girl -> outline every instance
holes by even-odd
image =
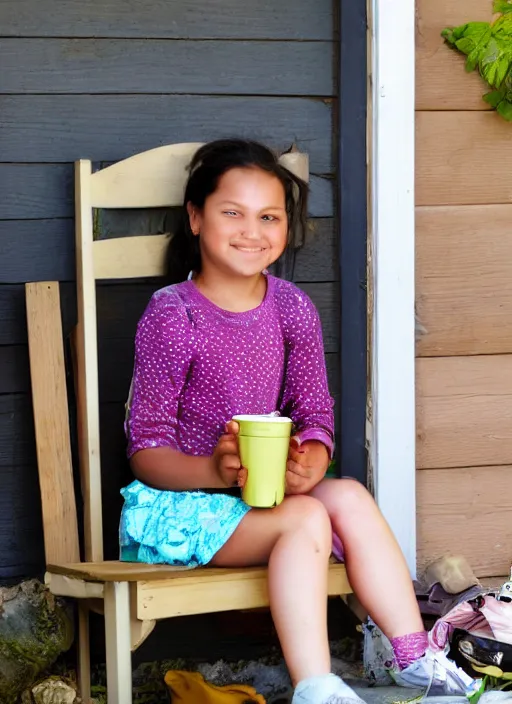
[[[169,273],[175,283],[155,293],[139,323],[136,338],[135,364],[126,422],[129,455],[136,480],[122,492],[125,499],[121,522],[121,559],[178,565],[252,566],[268,564],[271,611],[295,691],[292,704],[347,704],[362,701],[341,679],[331,674],[326,612],[327,572],[334,536],[343,546],[349,580],[359,600],[392,642],[401,681],[422,684],[427,641],[407,567],[395,540],[367,489],[352,479],[323,479],[333,453],[333,403],[328,390],[319,315],[309,298],[296,286],[269,275],[266,271],[305,228],[306,184],[280,165],[272,152],[256,142],[227,140],[210,143],[198,150],[192,162],[184,202],[186,217],[170,246]],[[285,501],[273,509],[250,509],[231,489],[245,480],[237,449],[237,425],[229,420],[236,414],[267,414],[277,411],[292,418],[296,432],[290,444]],[[379,583],[379,600],[375,600],[375,582]]]

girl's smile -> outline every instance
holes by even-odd
[[[206,200],[201,210],[189,204],[188,209],[192,232],[199,236],[202,263],[201,276],[206,279],[212,274],[246,279],[257,276],[279,258],[285,248],[288,234],[288,220],[283,185],[276,176],[261,169],[252,167],[231,169],[222,175],[215,190]]]

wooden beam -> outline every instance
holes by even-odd
[[[0,47],[0,94],[100,94],[173,93],[196,94],[333,96],[335,91],[333,54],[334,46],[331,41],[309,42],[173,40],[73,38],[11,38],[2,40]]]
[[[512,351],[512,205],[486,205],[482,206],[463,206],[417,207],[416,215],[416,306],[419,319],[426,332],[419,337],[416,350],[419,356],[476,355],[483,354],[506,354]]]
[[[256,4],[250,0],[225,0],[215,5],[215,11],[205,11],[204,0],[189,0],[185,2],[131,2],[127,5],[125,0],[111,0],[107,3],[87,3],[64,2],[59,5],[59,10],[56,14],[54,0],[3,0],[0,4],[0,24],[4,35],[16,37],[95,37],[205,39],[255,39],[332,40],[334,23],[333,16],[333,3],[329,0],[315,0],[313,12],[309,0],[282,0],[278,3],[266,1]]]
[[[512,463],[512,355],[489,355],[485,356],[417,358],[416,363],[417,403],[417,467],[421,469],[458,467],[465,466],[488,466]]]
[[[448,554],[465,556],[477,576],[501,575],[510,574],[512,534],[512,465],[437,470],[423,470],[417,472],[417,505],[418,563],[420,570],[436,559]]]
[[[0,153],[4,162],[71,162],[81,153],[94,162],[116,161],[162,144],[211,140],[229,135],[250,136],[279,149],[288,149],[293,143],[310,157],[310,171],[314,174],[325,174],[334,172],[332,136],[332,99],[291,97],[155,95],[21,95],[0,97]]]
[[[35,432],[44,529],[45,556],[47,561],[66,562],[80,559],[69,427],[69,418],[60,309],[59,286],[56,281],[26,284],[27,316]]]
[[[418,111],[416,117],[416,205],[464,205],[512,203],[512,180],[510,176],[512,168],[512,141],[510,124],[494,112],[430,112]]]
[[[446,27],[454,27],[469,21],[490,21],[492,8],[490,0],[417,0],[416,5],[416,109],[421,110],[485,110],[490,108],[481,98],[486,89],[486,85],[476,72],[469,74],[464,71],[465,57],[445,44],[440,32]]]

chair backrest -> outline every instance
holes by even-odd
[[[91,161],[79,160],[75,165],[76,244],[78,319],[75,342],[77,374],[77,398],[80,468],[84,505],[84,518],[85,560],[98,562],[103,556],[102,513],[100,459],[98,365],[95,281],[101,279],[119,279],[153,277],[164,274],[165,255],[170,235],[135,236],[94,241],[93,232],[93,209],[149,208],[178,206],[182,204],[188,173],[187,168],[200,143],[168,145],[144,152],[93,173]],[[304,180],[308,180],[308,155],[293,151],[282,156],[280,162]]]

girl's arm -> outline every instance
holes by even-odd
[[[284,334],[287,345],[287,359],[281,409],[282,414],[291,417],[297,430],[296,435],[301,443],[308,441],[318,441],[324,444],[330,457],[332,457],[334,442],[334,423],[333,408],[334,402],[329,392],[326,369],[321,325],[318,313],[313,303],[306,294],[296,288],[294,299],[287,307],[288,313],[284,321]]]
[[[230,422],[226,428],[226,433],[222,435],[211,457],[186,455],[169,447],[160,447],[145,449],[135,453],[131,459],[131,467],[135,477],[145,484],[161,490],[184,491],[198,489],[223,489],[232,487],[238,483],[240,470],[240,463],[236,435],[238,428],[236,423]]]
[[[236,427],[228,427],[211,457],[185,455],[179,450],[178,432],[179,400],[191,366],[194,343],[193,330],[184,305],[175,292],[164,289],[153,296],[137,327],[134,370],[128,403],[125,424],[131,468],[137,479],[155,488],[178,491],[205,488],[226,488],[236,483],[240,464],[236,442]]]
[[[184,491],[205,488],[225,488],[218,473],[216,472],[213,457],[207,457],[186,455],[169,447],[157,447],[139,451],[132,456],[130,463],[134,476],[148,486],[163,490]]]

